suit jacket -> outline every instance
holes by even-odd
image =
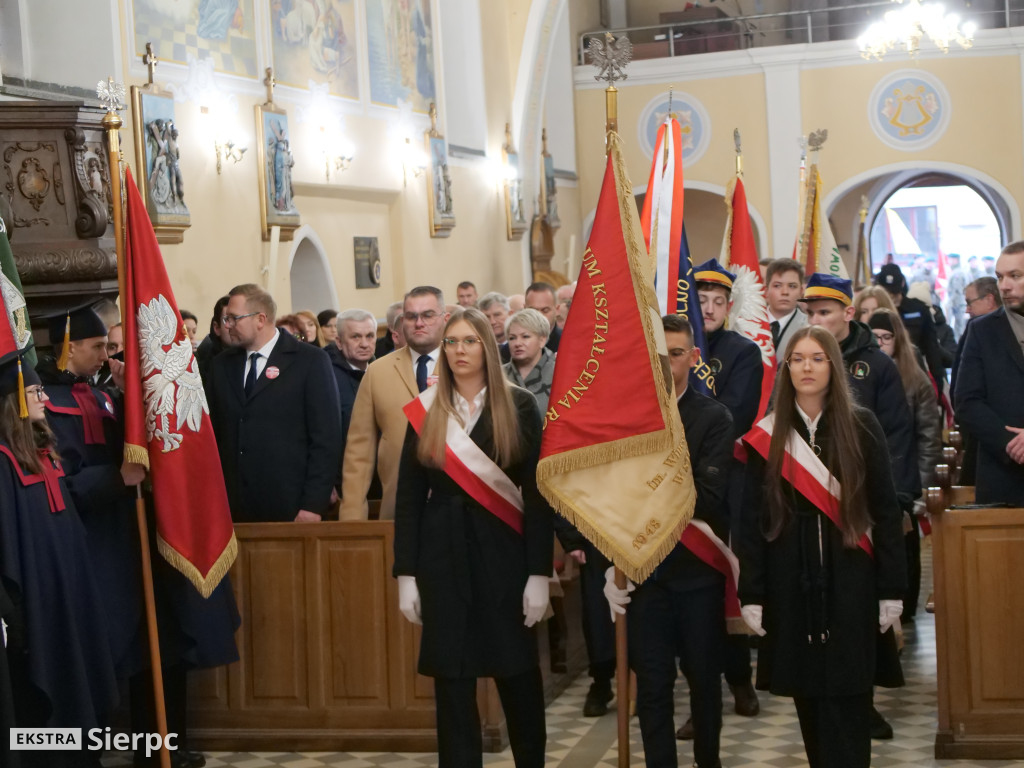
[[[976,467],[976,499],[979,503],[1004,502],[1024,507],[1024,467],[1012,461],[1004,448],[1014,436],[1005,426],[1024,427],[1024,354],[1002,307],[994,312],[974,320],[969,325],[957,374],[955,393],[955,409],[958,420],[968,432],[978,440],[978,453]]]
[[[776,349],[776,359],[780,360],[784,359],[784,354],[787,346],[793,335],[799,330],[808,325],[808,320],[805,312],[798,306],[792,318],[782,331],[779,343]]]
[[[761,395],[763,368],[760,350],[756,343],[735,331],[726,330],[724,327],[707,335],[708,353],[708,364],[714,373],[715,385],[715,399],[728,407],[733,419],[733,438],[738,439],[751,429],[756,418]]]
[[[345,459],[342,468],[342,501],[340,520],[364,520],[368,518],[367,493],[373,478],[375,464],[381,480],[383,491],[380,519],[393,519],[400,457],[408,423],[402,408],[419,394],[413,371],[412,354],[408,347],[404,347],[369,365],[358,389],[346,438]]]
[[[326,352],[282,332],[251,394],[246,398],[243,387],[247,351],[238,347],[225,350],[211,362],[208,396],[233,519],[237,522],[292,522],[300,509],[322,514],[328,510],[342,452],[341,420],[337,386]],[[271,379],[266,373],[275,367],[279,374]]]

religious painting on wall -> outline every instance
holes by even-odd
[[[327,84],[330,95],[353,99],[359,99],[358,62],[359,58],[355,0],[275,0],[271,4],[273,70],[278,84],[301,88],[309,88],[311,83]]]
[[[399,99],[411,102],[415,111],[426,113],[431,102],[436,102],[434,44],[430,0],[366,0],[365,6],[368,48],[370,99],[375,104],[396,107]]]
[[[528,227],[523,197],[522,176],[518,154],[513,148],[511,140],[510,126],[506,123],[506,143],[503,149],[503,158],[506,174],[504,185],[504,191],[507,232],[508,240],[520,240]]]
[[[255,107],[256,114],[261,223],[263,239],[270,240],[270,228],[278,225],[281,229],[280,239],[284,241],[291,240],[293,232],[300,224],[300,215],[295,205],[292,178],[294,158],[289,129],[288,117],[285,111],[269,104]]]
[[[456,224],[453,208],[452,189],[448,160],[448,155],[446,139],[437,130],[437,116],[436,105],[432,103],[430,107],[431,129],[425,132],[426,150],[430,160],[427,176],[428,193],[430,216],[429,215],[430,233],[432,237],[447,237]]]
[[[175,104],[173,95],[152,84],[141,87],[132,85],[131,92],[137,182],[159,242],[164,243],[179,243],[183,241],[183,233],[190,225],[190,212],[185,200],[185,187],[181,167],[180,147],[183,142],[175,118]]]
[[[133,0],[132,5],[135,53],[140,57],[146,52],[146,42],[152,42],[155,54],[160,60],[185,65],[189,54],[198,59],[211,58],[215,71],[245,77],[256,78],[258,71],[256,29],[253,0]]]

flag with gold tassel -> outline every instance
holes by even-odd
[[[802,213],[802,228],[799,234],[797,249],[797,260],[804,264],[806,274],[822,273],[849,280],[848,271],[838,249],[829,221],[822,208],[822,181],[816,160],[809,169],[801,207]]]
[[[584,254],[575,296],[564,327],[555,369],[537,473],[539,489],[553,506],[634,582],[641,583],[676,545],[693,512],[695,493],[688,452],[675,398],[654,280],[618,135],[608,133],[609,153],[591,236]]]
[[[126,249],[123,304],[125,351],[125,460],[149,467],[152,486],[158,549],[163,557],[193,583],[202,596],[208,597],[233,564],[237,549],[224,480],[206,398],[192,347],[177,307],[151,221],[129,169],[124,184],[126,199]]]

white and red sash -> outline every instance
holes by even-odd
[[[739,561],[727,545],[717,536],[704,520],[692,519],[681,535],[680,541],[684,547],[706,564],[723,574],[725,578],[725,614],[727,619],[740,617],[740,605],[737,592],[739,573]]]
[[[478,503],[521,535],[523,531],[523,498],[520,490],[491,458],[474,442],[455,418],[450,416],[447,423],[444,472]],[[437,387],[433,385],[402,408],[416,432],[420,434],[425,417],[437,394]]]
[[[794,430],[787,441],[782,471],[783,477],[802,495],[827,516],[840,529],[840,484],[810,447]],[[774,414],[769,414],[751,429],[743,438],[744,442],[767,460],[774,426]],[[873,558],[873,546],[869,531],[858,540],[858,546]]]

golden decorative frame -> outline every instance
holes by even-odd
[[[510,125],[506,123],[505,130],[506,142],[502,149],[503,166],[507,168],[511,167],[516,170],[515,178],[506,177],[504,181],[504,190],[505,212],[507,228],[507,239],[514,241],[521,240],[530,225],[526,218],[525,203],[523,196],[523,181],[519,176],[520,168],[519,157],[512,144]]]
[[[293,239],[294,232],[301,224],[301,216],[294,206],[294,197],[292,201],[294,212],[282,213],[273,206],[268,187],[268,166],[267,140],[264,124],[266,115],[277,115],[283,120],[290,153],[292,152],[287,112],[269,102],[255,107],[258,179],[259,183],[260,221],[263,241],[270,241],[270,231],[273,226],[280,226],[280,241],[285,242]]]
[[[184,233],[191,225],[191,216],[183,199],[186,213],[170,213],[158,211],[155,202],[150,194],[149,183],[151,171],[147,163],[146,150],[147,146],[145,100],[149,98],[165,99],[170,102],[170,113],[174,114],[174,95],[151,82],[144,86],[131,86],[131,103],[136,165],[136,180],[159,243],[170,244],[178,244],[183,242]]]
[[[451,190],[451,178],[448,172],[448,148],[444,136],[437,131],[437,112],[435,103],[431,103],[430,108],[431,128],[423,134],[428,161],[426,173],[429,230],[431,237],[441,238],[449,236],[456,223],[453,198]],[[439,182],[442,186],[441,193],[447,199],[448,205],[447,211],[438,208],[438,186]],[[439,154],[442,163],[435,162],[435,149]]]

